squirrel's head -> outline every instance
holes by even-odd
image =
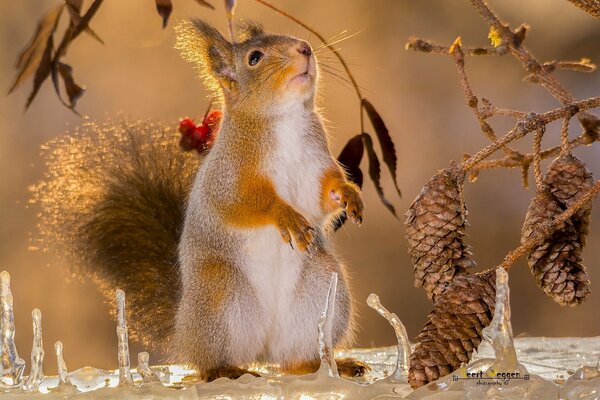
[[[310,45],[305,41],[290,36],[265,33],[260,25],[245,22],[240,25],[238,37],[235,42],[230,42],[216,29],[202,20],[193,19],[182,23],[177,28],[178,33],[177,46],[182,52],[185,58],[196,63],[209,89],[224,101],[229,110],[249,111],[271,113],[283,110],[288,106],[301,105],[312,108],[314,104],[317,76],[316,60]]]

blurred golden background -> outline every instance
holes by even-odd
[[[369,293],[378,293],[383,303],[403,320],[412,339],[419,333],[431,306],[422,289],[413,288],[412,266],[407,255],[402,216],[424,183],[439,169],[487,144],[470,109],[466,105],[451,57],[404,51],[404,44],[412,34],[448,45],[460,34],[465,46],[488,46],[487,27],[467,1],[368,0],[272,1],[329,38],[344,30],[358,34],[338,45],[365,93],[382,115],[395,141],[399,160],[398,180],[404,198],[396,198],[388,171],[383,171],[383,186],[399,214],[397,220],[382,206],[370,180],[365,178],[366,217],[362,228],[349,225],[336,234],[335,241],[352,272],[360,323],[357,346],[393,345],[394,333],[388,324],[364,303]],[[117,367],[115,324],[108,317],[109,308],[91,283],[68,278],[61,268],[47,266],[50,261],[45,253],[30,251],[28,238],[35,229],[37,209],[28,207],[28,187],[39,179],[44,168],[39,155],[40,145],[82,121],[60,104],[48,80],[27,113],[23,112],[30,84],[9,96],[0,96],[0,268],[11,272],[17,327],[17,345],[21,356],[28,361],[31,347],[31,310],[37,306],[43,313],[46,373],[56,373],[52,343],[63,340],[66,363],[71,370],[87,365],[112,369]],[[206,94],[191,65],[185,63],[174,49],[174,26],[178,18],[197,16],[209,20],[225,32],[226,22],[222,2],[214,0],[215,12],[187,0],[176,0],[171,22],[164,31],[152,0],[105,1],[91,26],[106,41],[104,47],[85,34],[74,42],[65,60],[74,67],[75,79],[88,88],[78,105],[79,112],[98,120],[121,112],[135,119],[159,118],[173,123],[174,132],[181,116],[199,117],[207,108]],[[545,336],[591,336],[600,334],[600,289],[600,251],[599,202],[594,213],[591,233],[584,256],[593,284],[589,301],[574,309],[561,308],[538,290],[523,261],[511,271],[514,334]],[[477,183],[467,184],[465,192],[471,226],[467,233],[480,268],[497,265],[508,250],[518,245],[521,224],[533,190],[522,188],[519,170],[483,171]],[[540,60],[589,58],[600,63],[600,22],[563,0],[495,0],[491,6],[514,27],[525,21],[532,26],[526,44]],[[467,70],[476,95],[490,99],[497,106],[540,112],[559,105],[541,87],[520,82],[525,74],[519,63],[509,56],[467,58]],[[19,51],[29,42],[38,18],[60,0],[0,1],[0,87],[7,91],[14,77],[14,64]],[[322,77],[321,100],[336,152],[359,130],[358,103],[350,86],[326,75]],[[307,31],[251,0],[239,0],[235,16],[262,21],[268,30],[292,34],[319,44]],[[559,77],[578,99],[600,94],[600,73],[558,72]],[[600,145],[576,151],[600,177]],[[492,123],[499,135],[511,128],[515,120],[497,117]],[[559,124],[552,124],[543,144],[558,144]],[[532,143],[526,138],[519,148],[526,151]],[[160,354],[151,354],[151,363],[160,362]],[[571,125],[571,135],[579,134],[577,123]],[[132,343],[132,355],[142,350]]]

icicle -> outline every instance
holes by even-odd
[[[1,321],[1,335],[2,347],[0,355],[0,370],[1,374],[0,383],[0,387],[9,388],[18,387],[21,383],[23,371],[25,367],[25,361],[21,358],[18,355],[14,339],[15,331],[13,305],[13,298],[10,287],[10,274],[6,271],[0,272],[0,300],[2,308]]]
[[[55,350],[57,362],[59,383],[57,389],[63,388],[69,386],[73,386],[73,385],[69,377],[67,367],[63,357],[63,344],[60,340],[55,343]]]
[[[320,369],[327,368],[328,375],[332,377],[339,377],[337,367],[334,356],[334,352],[332,342],[332,331],[333,319],[335,308],[335,300],[337,289],[338,274],[334,272],[331,275],[331,279],[325,306],[318,323],[319,352],[321,359],[321,365]]]
[[[42,336],[41,311],[37,308],[32,311],[33,327],[33,342],[31,354],[31,369],[29,375],[26,379],[23,386],[24,390],[30,392],[38,391],[39,385],[44,380],[43,366],[44,352],[43,347]]]
[[[492,346],[494,350],[497,364],[501,363],[505,371],[515,368],[518,363],[513,341],[513,334],[510,319],[511,315],[510,302],[510,291],[508,283],[508,273],[502,268],[496,269],[496,294],[494,315],[490,325],[482,330],[482,335]],[[494,365],[495,370],[499,370],[500,365]]]
[[[117,288],[116,292],[117,312],[117,325],[118,347],[119,379],[119,386],[132,384],[133,380],[130,368],[130,359],[128,343],[128,335],[125,312],[125,294],[123,290]]]
[[[382,316],[387,319],[394,329],[398,343],[398,353],[395,372],[386,378],[387,379],[393,382],[401,382],[406,381],[408,374],[409,367],[408,362],[411,353],[411,349],[406,330],[404,325],[395,313],[390,313],[381,303],[379,298],[376,294],[372,293],[367,297],[367,304]]]
[[[139,352],[138,355],[138,365],[136,369],[139,374],[143,379],[143,383],[159,382],[160,380],[153,371],[149,368],[149,353],[145,352]]]

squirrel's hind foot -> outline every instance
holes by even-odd
[[[352,378],[357,377],[361,377],[365,375],[371,369],[367,364],[352,358],[346,358],[336,359],[337,368],[340,376]]]
[[[336,359],[336,363],[339,375],[346,378],[351,378],[362,377],[371,369],[367,364],[347,356],[346,358],[340,358]],[[320,365],[320,360],[312,360],[312,361],[301,363],[292,367],[288,367],[286,370],[287,373],[296,374],[308,374],[316,372]]]
[[[206,371],[201,374],[201,379],[207,382],[210,382],[219,378],[225,377],[226,378],[235,380],[245,374],[250,374],[256,377],[261,377],[258,373],[244,369],[232,366],[223,367],[210,369]]]

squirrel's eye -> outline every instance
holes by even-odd
[[[262,52],[258,51],[254,51],[250,53],[248,62],[250,66],[254,66],[262,59],[264,55]]]

